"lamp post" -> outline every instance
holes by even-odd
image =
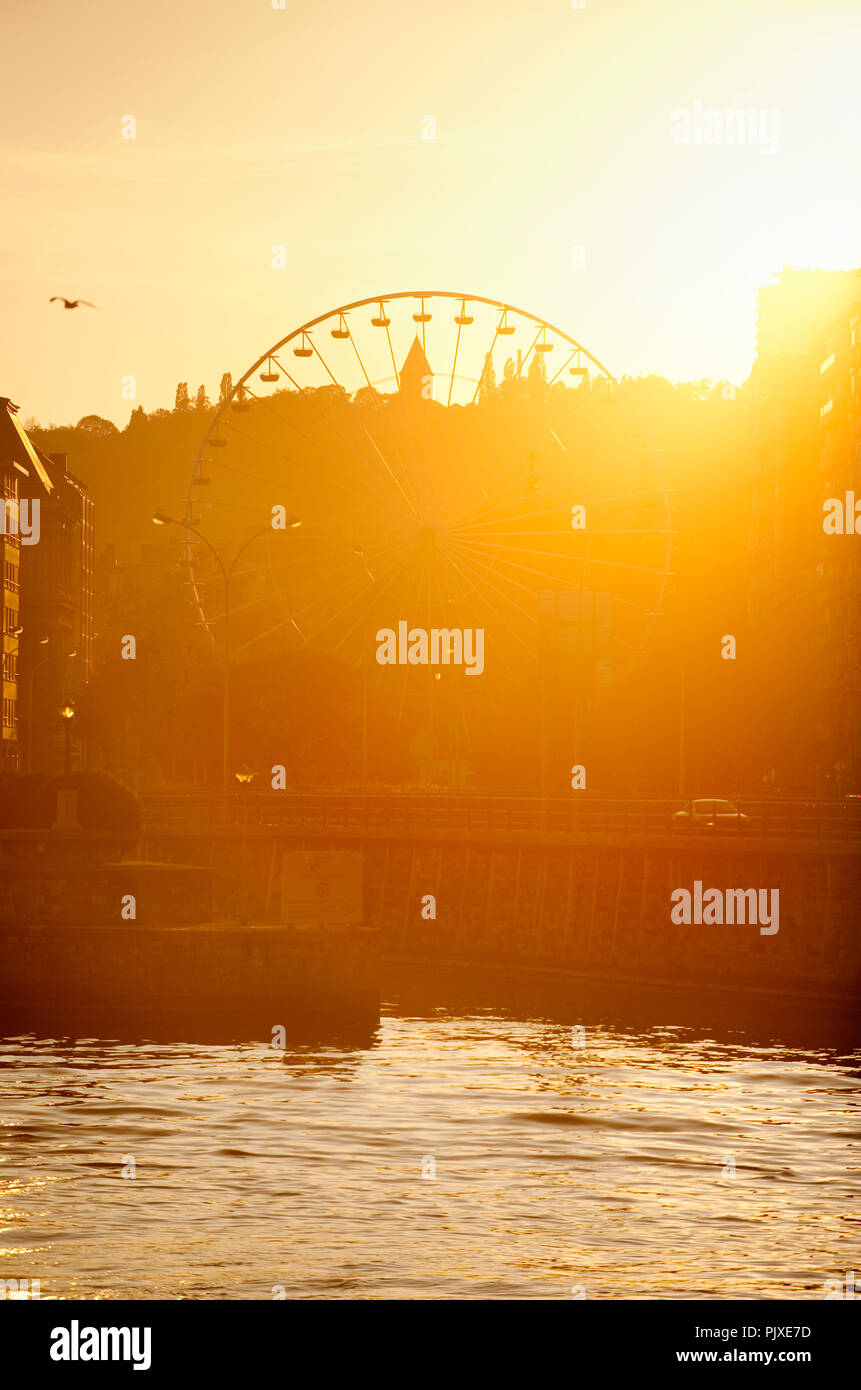
[[[23,760],[27,773],[33,773],[33,740],[34,700],[37,674],[47,662],[51,661],[54,651],[51,645],[52,637],[45,635],[38,639],[38,646],[49,649],[43,653],[41,660],[34,662],[27,672],[26,758]],[[13,630],[13,635],[16,639],[16,645],[11,654],[17,656],[20,651],[22,637],[24,630],[22,625]],[[67,660],[79,655],[76,647],[62,654]],[[72,702],[72,716],[64,716],[61,710],[61,717],[73,719],[75,715],[74,706]],[[67,677],[63,674],[64,682]]]
[[[224,589],[223,685],[222,788],[225,795],[231,790],[230,759],[230,670],[231,656],[230,633],[230,587],[238,562],[250,544],[256,539],[273,529],[270,524],[256,532],[245,541],[227,567],[212,543],[198,528],[187,522],[177,520],[158,509],[152,519],[155,525],[177,525],[197,536],[207,547],[215,559],[222,577]],[[294,529],[301,525],[301,519],[290,515],[283,524],[287,528]]]
[[[77,711],[73,700],[66,698],[57,711],[64,724],[64,764],[63,783],[57,792],[56,820],[52,829],[59,830],[80,830],[80,825],[77,816],[77,791],[71,787],[71,730]]]
[[[64,782],[68,785],[71,774],[71,734],[72,724],[76,715],[76,709],[73,701],[66,699],[59,709],[59,713],[64,722]]]

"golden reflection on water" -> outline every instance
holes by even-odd
[[[20,1078],[0,1147],[10,1171],[2,1190],[17,1201],[4,1215],[26,1242],[2,1252],[0,1277],[40,1278],[44,1297],[270,1298],[276,1284],[303,1298],[566,1298],[581,1284],[588,1298],[822,1298],[824,1282],[858,1266],[857,1249],[859,1057],[831,1049],[751,1045],[665,1027],[630,1030],[601,1022],[588,1025],[580,1047],[568,1024],[483,1010],[460,1014],[436,1009],[429,1014],[389,1013],[371,1046],[309,1046],[278,1055],[264,1042],[228,1046],[27,1042],[0,1043],[0,1060]],[[122,1160],[134,1154],[136,1178],[122,1178]]]

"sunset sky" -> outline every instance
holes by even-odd
[[[239,375],[262,350],[305,320],[352,298],[404,289],[450,289],[498,297],[550,319],[583,342],[617,374],[658,372],[676,379],[746,377],[753,357],[755,289],[783,266],[848,267],[861,262],[859,185],[861,13],[857,0],[729,0],[705,7],[686,0],[588,0],[581,10],[562,0],[442,0],[424,7],[399,0],[328,0],[273,9],[271,0],[150,0],[141,4],[8,0],[4,8],[4,78],[0,95],[0,169],[4,191],[0,390],[45,425],[96,412],[124,424],[133,403],[121,397],[122,376],[133,373],[144,409],[171,406],[178,379],[216,391],[222,371]],[[673,112],[695,104],[777,112],[778,149],[673,143]],[[100,309],[68,312],[47,300],[55,294],[92,299]],[[137,123],[136,140],[121,139],[121,122],[129,114]],[[286,246],[286,269],[270,265],[275,244]],[[571,266],[576,246],[584,247],[585,266]]]

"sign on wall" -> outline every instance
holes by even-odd
[[[356,851],[293,851],[282,855],[282,921],[289,924],[345,925],[362,923],[363,917],[363,855]]]

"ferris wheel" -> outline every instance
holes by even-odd
[[[327,651],[366,667],[396,693],[392,718],[407,719],[424,682],[447,672],[382,668],[374,661],[379,634],[406,622],[411,630],[481,630],[486,634],[483,680],[466,683],[479,722],[482,700],[522,680],[552,633],[557,663],[582,673],[596,686],[623,679],[640,658],[662,606],[668,582],[672,539],[669,500],[660,463],[620,385],[601,362],[574,337],[535,315],[483,296],[430,290],[378,295],[334,308],[293,329],[256,358],[219,404],[198,449],[188,487],[185,518],[219,548],[235,550],[257,531],[265,532],[244,552],[230,615],[234,657],[259,654],[279,644]],[[225,604],[207,552],[188,532],[186,552],[195,601],[210,634],[217,642]],[[302,522],[287,538],[266,523],[279,509]]]

